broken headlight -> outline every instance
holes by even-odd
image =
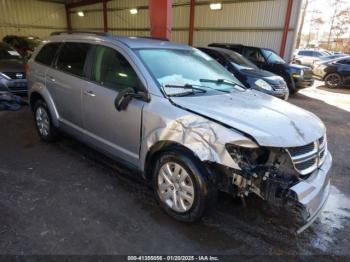
[[[233,160],[238,164],[240,168],[244,169],[246,168],[250,168],[258,165],[262,165],[266,163],[269,157],[269,151],[267,148],[263,147],[249,147],[241,146],[233,144],[226,144],[226,148]]]

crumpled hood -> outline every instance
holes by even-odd
[[[325,132],[325,127],[321,120],[313,114],[289,103],[253,90],[248,90],[244,91],[235,91],[230,94],[178,97],[171,97],[171,100],[178,105],[201,115],[218,121],[253,137],[261,146],[278,147],[288,147],[301,146],[309,143],[321,137]]]

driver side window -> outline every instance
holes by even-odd
[[[92,80],[98,83],[103,86],[113,89],[117,91],[120,91],[128,87],[131,87],[135,89],[135,92],[138,88],[138,77],[136,73],[130,64],[125,58],[124,56],[117,51],[111,48],[103,46],[96,46],[94,54],[92,76]]]
[[[259,49],[254,48],[244,49],[244,56],[254,63],[265,63],[265,60]]]

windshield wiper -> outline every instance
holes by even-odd
[[[201,79],[198,81],[203,82],[207,82],[219,84],[225,84],[233,86],[238,86],[244,89],[246,89],[246,87],[238,84],[235,82],[230,80],[224,79]],[[218,90],[221,91],[230,93],[229,92],[231,91],[223,90]]]
[[[197,93],[195,92],[196,90],[198,94],[199,93],[204,93],[208,92],[204,89],[197,87],[194,85],[189,84],[181,85],[168,84],[163,86],[163,91],[165,86],[165,88],[179,88],[191,90],[192,91],[187,92],[172,94],[167,94],[167,96],[171,96],[173,97],[180,96],[184,96]]]

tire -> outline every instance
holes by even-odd
[[[296,94],[298,91],[297,87],[296,89],[295,81],[292,79],[290,79],[289,83],[288,81],[288,85],[289,93],[292,94]]]
[[[324,78],[325,84],[328,88],[338,88],[342,86],[343,85],[343,81],[341,76],[337,73],[330,73]]]
[[[52,120],[50,113],[46,104],[43,100],[39,100],[35,102],[33,111],[34,113],[34,117],[37,131],[41,139],[46,142],[53,142],[57,140],[58,138],[58,129],[53,125]]]
[[[162,209],[170,216],[182,222],[193,222],[197,221],[201,218],[208,207],[214,203],[214,201],[216,191],[212,183],[208,178],[208,174],[201,164],[201,162],[184,150],[164,151],[157,159],[152,178],[155,197]]]

